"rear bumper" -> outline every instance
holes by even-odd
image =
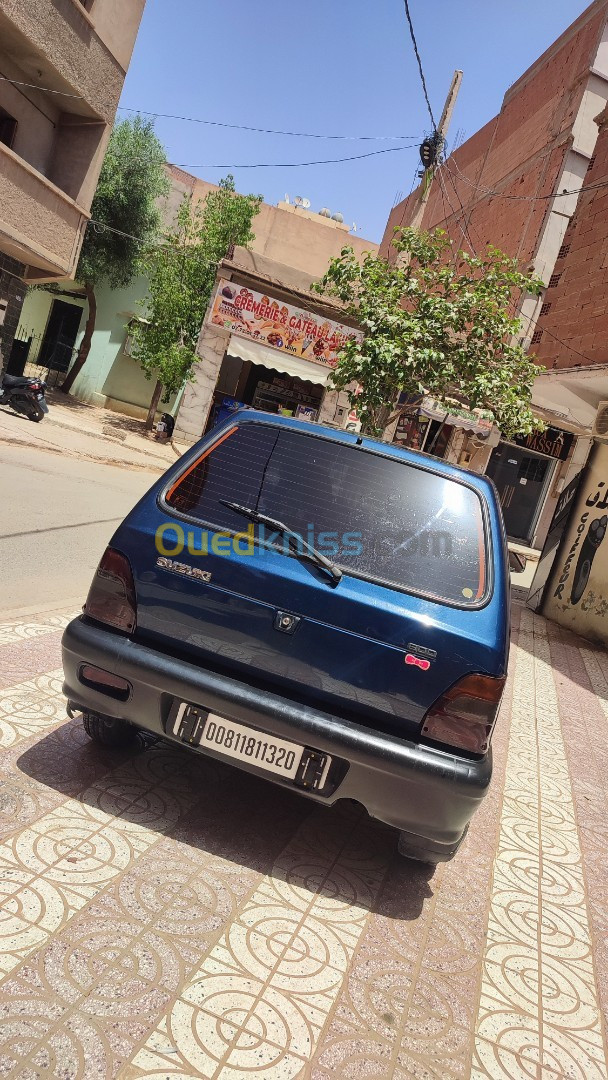
[[[331,804],[342,798],[360,801],[369,814],[419,839],[439,858],[449,858],[458,847],[470,819],[489,787],[492,769],[491,754],[475,762],[355,725],[329,714],[159,652],[80,618],[70,622],[63,635],[64,693],[73,706],[108,716],[119,717],[151,733],[179,742],[165,727],[174,699],[183,700],[286,739],[318,749],[348,763],[347,773],[329,797],[301,792],[321,803]],[[81,683],[78,674],[83,662],[100,666],[129,681],[133,689],[128,702],[118,701]],[[293,785],[253,766],[230,762],[287,787]]]

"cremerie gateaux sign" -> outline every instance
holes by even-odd
[[[363,333],[345,325],[279,301],[225,279],[221,279],[218,284],[211,308],[208,321],[212,325],[224,328],[232,333],[289,354],[324,366],[335,367],[340,351],[349,339],[362,340]]]

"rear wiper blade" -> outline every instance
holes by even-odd
[[[235,512],[241,514],[254,522],[267,525],[276,531],[280,531],[290,539],[297,540],[302,545],[303,551],[295,551],[295,553],[310,558],[313,562],[327,570],[336,584],[344,577],[342,571],[324,555],[306,541],[300,533],[292,529],[288,525],[257,510],[238,503],[220,499],[220,503]]]

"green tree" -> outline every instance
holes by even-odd
[[[260,208],[262,196],[236,194],[233,177],[229,176],[220,182],[218,191],[210,192],[203,203],[193,204],[189,196],[185,197],[178,211],[175,226],[166,233],[161,244],[147,253],[143,265],[149,281],[149,298],[141,303],[146,320],[133,325],[134,353],[147,378],[155,378],[156,382],[150,405],[146,426],[151,428],[161,395],[166,402],[191,377],[196,358],[196,345],[205,313],[214,287],[218,265],[233,245],[248,246],[253,240],[252,223]]]
[[[540,279],[519,272],[516,261],[490,245],[484,255],[477,257],[453,251],[451,241],[442,230],[427,233],[405,228],[396,232],[393,244],[398,254],[396,265],[369,253],[360,265],[351,248],[344,248],[340,256],[333,259],[323,279],[312,288],[338,299],[363,331],[363,341],[349,340],[331,377],[334,388],[348,391],[352,406],[357,408],[365,431],[378,435],[404,410],[395,406],[400,394],[432,396],[451,413],[478,408],[494,419],[504,434],[528,433],[543,426],[531,412],[532,387],[538,368],[514,339],[521,330],[520,321],[509,312],[515,290],[538,294],[543,286]],[[351,384],[356,383],[363,390],[358,394]]]
[[[169,190],[164,149],[154,132],[152,123],[137,116],[118,123],[112,131],[91,210],[92,221],[87,228],[75,276],[85,289],[88,303],[88,316],[83,337],[77,357],[61,387],[68,394],[89,356],[97,316],[96,287],[104,281],[114,288],[128,286],[137,273],[142,248],[141,241],[149,242],[160,228],[160,215],[157,200]]]

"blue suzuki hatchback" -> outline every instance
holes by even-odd
[[[400,831],[399,850],[405,855],[432,863],[449,859],[456,851],[491,779],[491,738],[506,677],[509,641],[509,588],[506,541],[492,482],[427,456],[346,432],[247,410],[212,432],[170,469],[129,514],[100,561],[82,615],[68,626],[62,640],[68,711],[81,710],[88,735],[113,746],[142,729],[259,775],[326,805],[349,798]]]

